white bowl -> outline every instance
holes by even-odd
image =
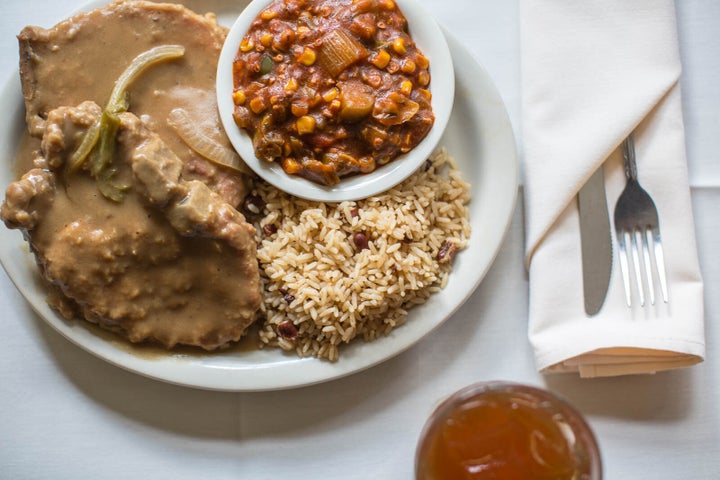
[[[384,192],[406,179],[421,166],[437,146],[450,117],[453,104],[455,83],[453,66],[449,47],[441,30],[430,14],[415,0],[395,0],[408,22],[409,33],[423,54],[429,59],[431,79],[429,88],[432,94],[431,103],[435,117],[434,125],[424,139],[412,150],[370,173],[344,178],[334,186],[323,186],[298,176],[285,173],[278,162],[270,162],[256,158],[250,135],[235,124],[233,117],[234,104],[232,99],[233,85],[232,65],[242,39],[247,32],[251,23],[266,6],[270,5],[270,0],[253,0],[243,11],[231,27],[219,58],[216,84],[220,117],[231,143],[250,168],[262,178],[277,188],[298,197],[319,201],[337,202],[365,198]]]

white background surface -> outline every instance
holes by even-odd
[[[467,304],[446,324],[414,348],[380,366],[332,383],[283,392],[236,394],[199,391],[159,383],[112,367],[70,344],[43,323],[25,303],[3,272],[0,280],[0,479],[210,478],[293,479],[411,479],[415,444],[423,423],[438,401],[458,388],[479,380],[504,379],[544,386],[564,395],[585,414],[599,439],[607,479],[720,479],[720,327],[720,227],[719,96],[720,60],[720,1],[684,0],[677,3],[683,67],[684,115],[697,236],[706,294],[707,362],[692,368],[650,376],[584,380],[569,376],[543,377],[536,373],[527,339],[527,280],[522,266],[523,246],[522,209],[519,205],[504,246],[492,270]],[[422,0],[439,21],[467,45],[496,81],[515,127],[521,154],[518,1],[468,0]],[[5,0],[0,7],[0,73],[10,75],[17,66],[17,46],[14,37],[26,23],[49,27],[82,2]]]

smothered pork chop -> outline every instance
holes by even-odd
[[[60,106],[75,106],[89,99],[102,106],[107,102],[114,83],[136,56],[160,45],[180,45],[185,49],[182,58],[145,71],[132,85],[129,96],[132,111],[173,150],[183,162],[183,176],[205,182],[233,205],[238,205],[246,193],[244,185],[232,171],[209,163],[189,147],[178,132],[185,133],[193,124],[207,137],[223,149],[231,148],[218,117],[215,84],[217,62],[227,31],[217,24],[214,14],[199,15],[180,5],[135,1],[121,1],[68,19],[49,29],[26,27],[18,36],[20,48],[20,69],[28,129],[32,136],[43,136],[45,119],[51,110]]]
[[[254,229],[235,208],[246,194],[240,163],[232,155],[217,117],[214,88],[216,62],[226,33],[211,15],[199,16],[181,6],[143,2],[119,2],[69,19],[48,30],[28,26],[20,35],[22,83],[29,134],[38,139],[36,154],[25,160],[22,178],[8,187],[1,215],[7,226],[22,229],[50,287],[49,304],[67,318],[80,317],[127,336],[132,341],[154,340],[170,347],[181,343],[213,349],[239,339],[256,316],[261,300]]]

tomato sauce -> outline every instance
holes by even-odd
[[[235,122],[252,136],[256,157],[272,162],[279,162],[286,173],[301,176],[323,185],[336,185],[343,177],[370,172],[414,148],[429,132],[434,122],[431,104],[429,61],[418,48],[409,33],[407,20],[393,0],[273,0],[255,19],[241,42],[233,64]]]

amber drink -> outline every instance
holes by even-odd
[[[600,480],[602,476],[600,456],[595,438],[590,428],[577,411],[567,403],[548,391],[529,386],[499,382],[473,384],[457,392],[440,405],[425,425],[417,448],[415,469],[417,480],[489,479],[520,480],[548,479],[557,480]]]

